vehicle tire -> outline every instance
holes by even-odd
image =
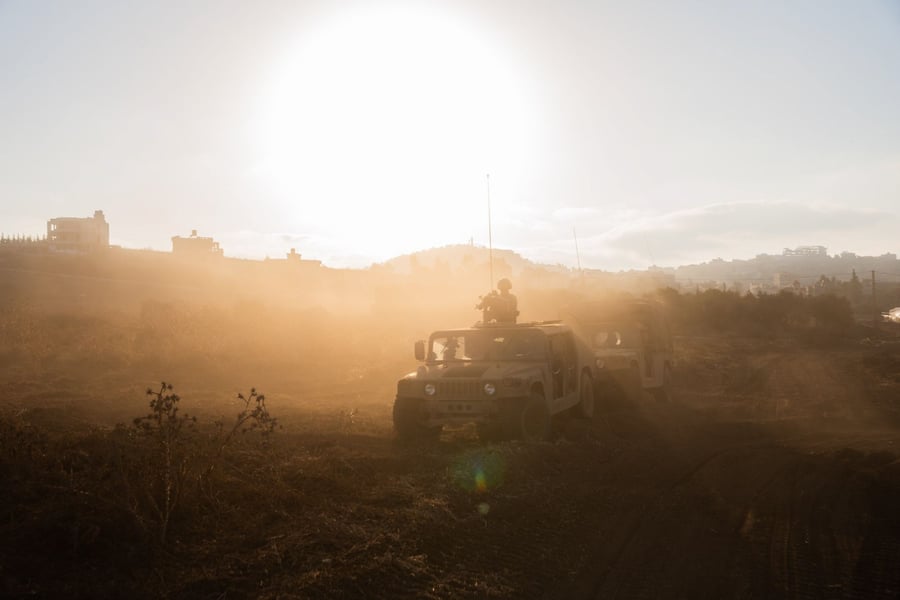
[[[551,419],[542,394],[535,392],[528,397],[507,399],[501,407],[500,420],[500,432],[502,439],[533,441],[549,439],[551,431]]]
[[[618,382],[608,377],[595,383],[594,398],[594,413],[608,413],[624,409],[627,403],[624,398],[624,395]]]
[[[639,369],[635,367],[630,369],[623,384],[623,390],[626,401],[632,405],[635,405],[639,403],[643,396],[643,392],[641,376]]]
[[[671,398],[670,393],[672,374],[671,367],[668,365],[664,366],[663,382],[662,386],[653,389],[652,393],[656,401],[662,403],[669,402]]]
[[[592,420],[596,411],[595,400],[595,390],[592,377],[588,374],[582,374],[580,389],[579,412],[580,416],[588,420]]]
[[[531,442],[538,441],[543,441],[549,439],[552,429],[551,417],[544,398],[541,394],[533,393],[529,397],[523,404],[519,419],[520,425],[520,436],[522,440]]]
[[[476,423],[476,430],[480,440],[486,442],[491,442],[502,441],[504,438],[504,434],[502,424],[496,420],[492,420],[490,421]]]
[[[424,424],[425,416],[423,410],[423,400],[418,398],[397,397],[393,407],[393,420],[398,439],[402,441],[408,441],[428,439],[434,439],[440,434],[442,427],[429,427]]]
[[[500,411],[498,423],[499,429],[499,438],[505,440],[519,439],[521,436],[521,418],[522,410],[527,399],[525,398],[509,398],[503,400],[500,406]]]

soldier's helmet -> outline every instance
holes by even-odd
[[[497,285],[499,290],[506,291],[512,288],[512,284],[508,278],[503,278],[499,280]]]

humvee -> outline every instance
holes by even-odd
[[[395,429],[399,438],[408,440],[439,435],[444,425],[475,422],[480,438],[488,440],[510,439],[541,440],[551,436],[551,418],[570,410],[585,418],[592,418],[594,411],[594,387],[592,375],[592,356],[570,327],[559,322],[533,323],[493,323],[466,328],[434,331],[429,338],[415,342],[415,358],[423,363],[418,369],[399,380],[393,411]]]
[[[582,303],[566,309],[567,318],[583,342],[593,350],[592,374],[600,397],[636,401],[647,391],[658,400],[664,401],[669,399],[674,362],[673,345],[669,327],[660,307],[654,303],[637,301],[618,305],[596,302]]]

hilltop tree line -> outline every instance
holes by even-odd
[[[770,336],[799,333],[812,333],[842,335],[852,333],[855,324],[852,305],[847,297],[830,294],[805,296],[783,291],[777,294],[757,296],[713,289],[694,294],[682,294],[672,289],[663,290],[659,295],[667,309],[672,327],[680,334],[725,332],[761,336]]]

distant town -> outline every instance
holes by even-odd
[[[121,249],[110,245],[110,228],[102,210],[95,210],[93,217],[64,217],[54,218],[47,221],[46,235],[38,237],[18,235],[9,237],[5,234],[0,234],[0,247],[7,249],[22,249],[42,251],[53,253],[84,254],[110,250]],[[188,236],[172,236],[172,254],[178,257],[193,259],[211,259],[224,258],[223,248],[213,238],[200,236],[195,228]],[[321,266],[321,261],[302,259],[295,248],[291,248],[285,260],[304,264],[310,266]]]
[[[495,270],[499,276],[521,277],[526,281],[536,278],[553,278],[558,283],[580,281],[587,285],[634,291],[645,291],[668,287],[687,292],[698,292],[713,289],[755,294],[771,294],[784,290],[806,295],[834,292],[843,284],[851,284],[863,294],[868,293],[879,284],[900,284],[900,262],[894,252],[877,256],[862,256],[846,251],[831,255],[825,246],[799,246],[783,249],[780,254],[760,254],[748,260],[725,260],[717,258],[705,263],[671,267],[651,267],[645,270],[609,271],[590,269],[579,270],[566,266],[535,263],[510,250],[494,249]],[[57,217],[47,221],[46,236],[31,236],[0,234],[0,251],[74,255],[113,251],[132,252],[154,252],[145,250],[132,250],[110,245],[110,225],[101,209],[89,217]],[[421,274],[437,271],[450,274],[484,267],[488,249],[468,243],[424,250],[374,265],[369,269],[405,274]],[[284,263],[305,268],[326,269],[319,260],[304,259],[296,248],[286,249],[285,258],[256,261],[225,257],[224,250],[214,238],[199,235],[197,230],[191,230],[188,236],[172,236],[172,257],[189,261],[238,261],[246,267],[250,263]]]

